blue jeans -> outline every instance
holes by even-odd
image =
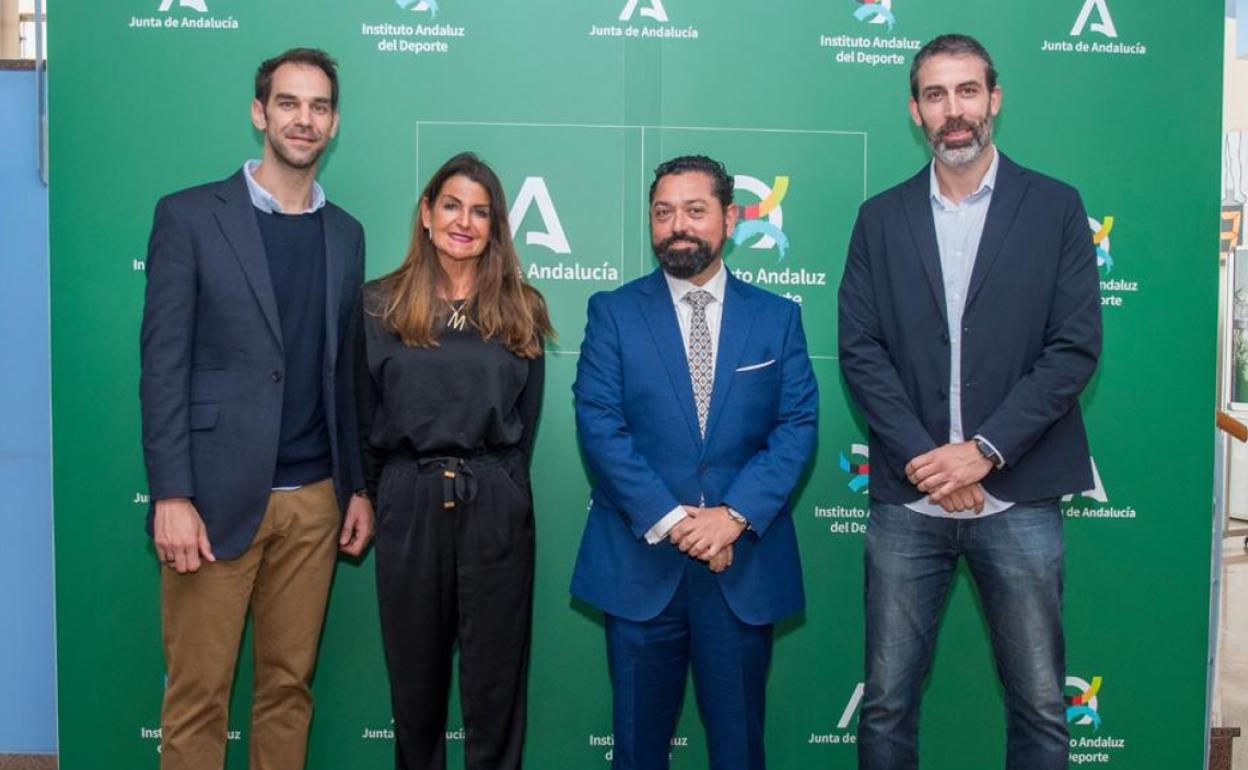
[[[865,546],[866,630],[866,680],[859,722],[858,747],[860,770],[912,770],[918,767],[918,718],[922,687],[930,669],[939,622],[959,557],[965,556],[978,589],[1004,691],[1007,714],[1007,770],[1066,770],[1069,757],[1064,698],[1064,640],[1061,623],[1062,571],[1062,517],[1057,500],[1018,506],[984,518],[959,520],[930,517],[901,506],[872,500]]]

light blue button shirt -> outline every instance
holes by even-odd
[[[998,173],[999,155],[993,147],[993,159],[975,192],[955,204],[941,193],[933,162],[930,168],[930,196],[938,246],[947,312],[950,354],[950,379],[948,393],[950,412],[950,444],[964,441],[962,413],[962,320],[973,269]],[[906,506],[925,515],[955,518],[975,518],[999,512],[1011,507],[1012,503],[994,498],[985,491],[985,505],[982,513],[976,514],[973,510],[951,513],[923,498]]]
[[[259,210],[268,214],[307,214],[317,211],[326,205],[326,197],[319,183],[314,180],[312,188],[311,204],[306,210],[298,212],[285,212],[276,198],[256,181],[254,177],[254,170],[260,166],[260,161],[255,159],[244,162],[243,171],[252,203]]]

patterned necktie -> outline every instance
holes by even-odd
[[[705,437],[707,421],[714,377],[712,361],[712,341],[706,315],[706,306],[715,299],[708,291],[698,289],[688,292],[681,299],[692,308],[687,354],[699,426],[702,437]]]

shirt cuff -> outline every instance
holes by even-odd
[[[994,464],[995,468],[999,470],[1005,467],[1006,463],[1005,459],[992,442],[981,434],[976,434],[973,438],[984,442],[989,448],[995,457]]]
[[[657,544],[661,542],[666,538],[668,533],[678,522],[682,520],[688,515],[682,506],[677,506],[668,513],[655,524],[651,529],[646,532],[645,537],[646,542],[651,545]]]
[[[752,528],[747,518],[733,507],[729,506],[725,506],[729,516],[735,520],[745,524],[746,531]]]

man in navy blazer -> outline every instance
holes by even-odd
[[[372,534],[372,505],[352,492],[363,487],[353,389],[351,343],[364,259],[363,228],[349,214],[327,202],[315,179],[320,156],[338,127],[336,64],[322,50],[294,49],[259,65],[251,120],[264,136],[263,156],[227,179],[166,196],[157,204],[147,260],[147,288],[141,336],[143,441],[152,505],[147,519],[161,570],[162,624],[168,677],[162,709],[161,767],[167,770],[218,770],[223,766],[230,692],[245,617],[250,607],[254,623],[255,671],[249,767],[283,770],[303,767],[312,704],[309,688],[337,547],[359,556]]]
[[[916,54],[911,70],[911,115],[932,146],[934,161],[909,180],[863,203],[852,235],[840,291],[839,342],[842,374],[870,427],[870,517],[865,541],[866,679],[857,737],[861,770],[902,770],[918,766],[917,729],[920,694],[930,665],[940,614],[959,558],[965,556],[978,588],[1005,696],[1008,726],[1006,767],[1015,770],[1066,768],[1068,749],[1064,701],[1064,642],[1061,623],[1062,551],[1060,495],[1089,487],[1093,479],[1078,397],[1094,373],[1101,347],[1100,301],[1094,251],[1083,206],[1074,188],[1016,165],[993,146],[992,127],[1002,99],[991,57],[976,40],[959,34],[934,38]]]
[[[614,291],[592,296],[574,389],[578,436],[593,482],[592,499],[571,586],[572,594],[604,612],[614,711],[613,767],[619,770],[654,770],[665,767],[690,665],[708,739],[711,767],[721,770],[765,768],[763,744],[764,693],[774,623],[804,607],[801,571],[789,499],[812,453],[816,438],[817,387],[810,366],[798,305],[733,278],[720,257],[737,219],[732,180],[721,164],[703,156],[685,156],[659,165],[650,192],[651,237],[661,269]]]

